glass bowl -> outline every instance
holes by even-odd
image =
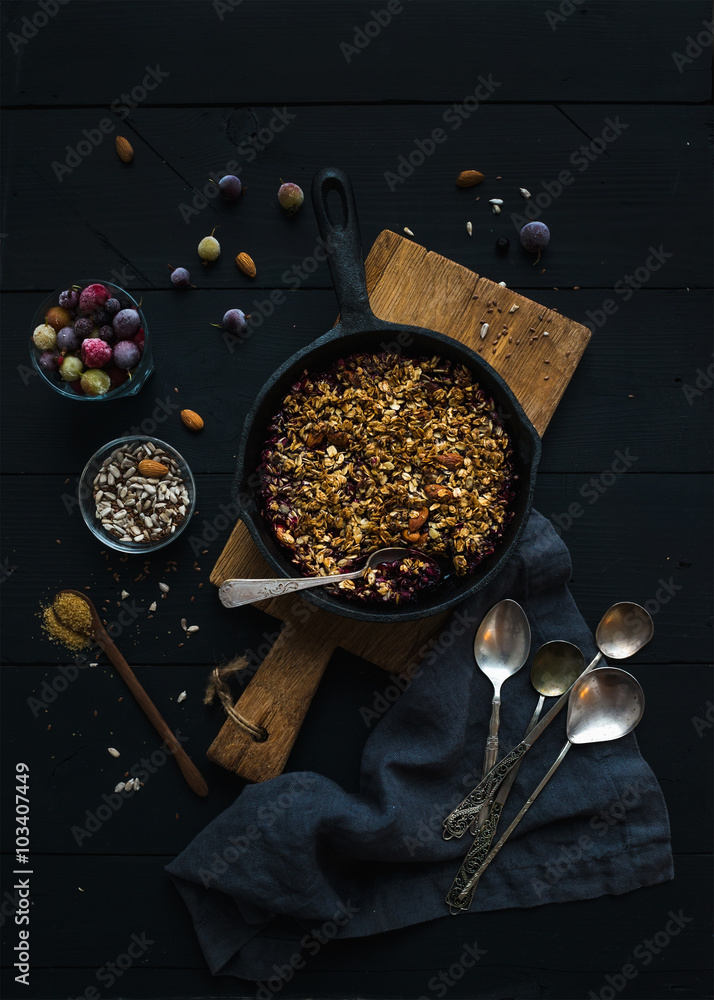
[[[101,279],[82,279],[53,292],[46,297],[35,312],[30,333],[30,348],[31,358],[34,369],[46,383],[63,396],[77,400],[91,402],[99,402],[137,394],[153,371],[154,367],[149,333],[144,313],[132,295],[114,283]],[[139,363],[124,382],[112,387],[104,395],[88,396],[78,386],[78,382],[69,383],[62,380],[58,372],[46,373],[39,367],[38,360],[42,352],[35,346],[31,338],[35,328],[45,322],[45,316],[50,308],[59,304],[59,294],[66,288],[79,286],[83,288],[94,283],[103,285],[120,301],[122,308],[135,307],[139,313],[145,340],[143,352]]]
[[[81,475],[78,488],[80,509],[86,525],[95,537],[103,544],[125,554],[142,555],[154,552],[166,546],[179,537],[191,520],[196,504],[196,488],[194,478],[188,465],[182,455],[169,444],[157,438],[144,435],[130,435],[110,441],[101,447],[91,458],[85,467]],[[116,451],[147,443],[164,451],[169,458],[175,461],[189,498],[185,515],[172,533],[152,541],[132,542],[122,541],[103,526],[96,512],[96,503],[94,497],[94,480],[106,459]],[[111,491],[111,485],[107,484],[103,489]]]

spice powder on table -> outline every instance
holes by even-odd
[[[60,592],[55,597],[52,605],[42,609],[43,627],[46,633],[55,641],[74,651],[81,650],[90,644],[92,631],[92,618],[89,606],[82,598],[67,592]]]

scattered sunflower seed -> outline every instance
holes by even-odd
[[[111,756],[118,758],[120,755],[119,751],[116,748],[112,747],[108,747],[107,749]]]
[[[471,221],[466,222],[466,229],[469,236],[472,236],[473,229]]]
[[[503,199],[493,198],[488,200],[490,204],[500,206],[504,204]]]
[[[528,189],[521,187],[519,190],[524,199],[528,200],[531,198],[531,194],[528,190]]]
[[[126,590],[122,590],[121,595],[121,599],[124,600],[129,596],[129,594]]]
[[[548,337],[549,336],[549,332],[547,331],[543,331],[543,335],[544,337]]]
[[[199,626],[195,625],[191,625],[193,626],[190,626],[186,629],[187,633],[191,634],[196,632],[199,631]]]
[[[183,617],[181,620],[181,628],[185,631],[187,627],[187,620]]]
[[[408,236],[413,237],[414,237],[414,233],[408,227],[404,227],[404,231]]]
[[[506,282],[504,281],[502,281],[497,284],[502,287],[506,287]]]
[[[116,793],[118,793],[124,790],[126,786],[125,782],[120,782],[115,786],[114,791]]]
[[[159,582],[159,589],[164,593],[168,593],[170,589],[168,585],[167,584],[163,582]]]
[[[495,203],[492,207],[493,214],[499,214],[501,213],[501,209],[499,205]]]
[[[520,307],[516,304],[514,303],[509,310],[509,313],[513,313],[519,309]]]
[[[179,703],[183,702],[187,698],[187,694],[185,690],[180,693],[180,694],[177,699],[178,704]]]
[[[149,607],[149,612],[155,612],[157,609],[157,605],[155,600]]]
[[[480,335],[481,339],[485,338],[487,334],[489,329],[489,325],[488,323],[484,323],[481,328]]]

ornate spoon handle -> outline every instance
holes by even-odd
[[[359,570],[354,572],[319,577],[288,579],[233,579],[224,581],[219,588],[219,599],[224,606],[231,608],[253,603],[257,601],[327,584],[336,583],[361,576],[363,571]]]
[[[523,741],[496,765],[488,773],[481,782],[444,820],[444,840],[462,836],[468,828],[475,813],[494,796],[497,790],[510,771],[520,760],[529,748],[530,744]]]
[[[474,875],[480,868],[487,856],[499,821],[503,805],[497,800],[493,806],[484,825],[479,829],[473,844],[466,856],[446,896],[446,902],[449,906],[450,912],[454,915],[470,907],[476,887],[476,880],[471,889],[468,888]]]

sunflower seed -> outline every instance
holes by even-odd
[[[495,203],[492,207],[493,214],[499,214],[501,213],[501,209],[499,205]]]
[[[514,313],[520,308],[519,305],[518,305],[514,303],[509,310],[509,313]]]
[[[185,631],[187,628],[187,621],[184,617],[181,620],[181,628]]]
[[[489,198],[489,203],[493,205],[501,206],[504,203],[502,199],[494,198],[490,199]]]
[[[114,791],[116,793],[118,793],[124,790],[126,786],[126,782],[120,782],[115,786]]]
[[[196,632],[199,631],[199,626],[195,625],[191,625],[193,626],[190,626],[186,629],[187,633],[191,634]]]
[[[469,236],[472,236],[473,229],[471,221],[466,222],[466,229]]]
[[[414,237],[414,233],[408,227],[404,227],[404,231],[408,236],[413,237]]]
[[[483,339],[485,338],[487,334],[489,329],[489,325],[488,323],[484,323],[481,328],[480,334],[480,338]]]
[[[149,607],[148,611],[154,613],[157,609],[157,604],[155,600]]]
[[[113,757],[118,758],[120,755],[119,751],[112,747],[107,747],[108,751]]]
[[[519,190],[524,199],[528,200],[531,198],[531,194],[526,188],[521,187]]]
[[[168,593],[170,588],[167,584],[163,582],[159,582],[159,589],[164,593]]]
[[[187,694],[185,690],[180,693],[180,694],[177,699],[178,704],[179,703],[183,702],[187,698]]]

